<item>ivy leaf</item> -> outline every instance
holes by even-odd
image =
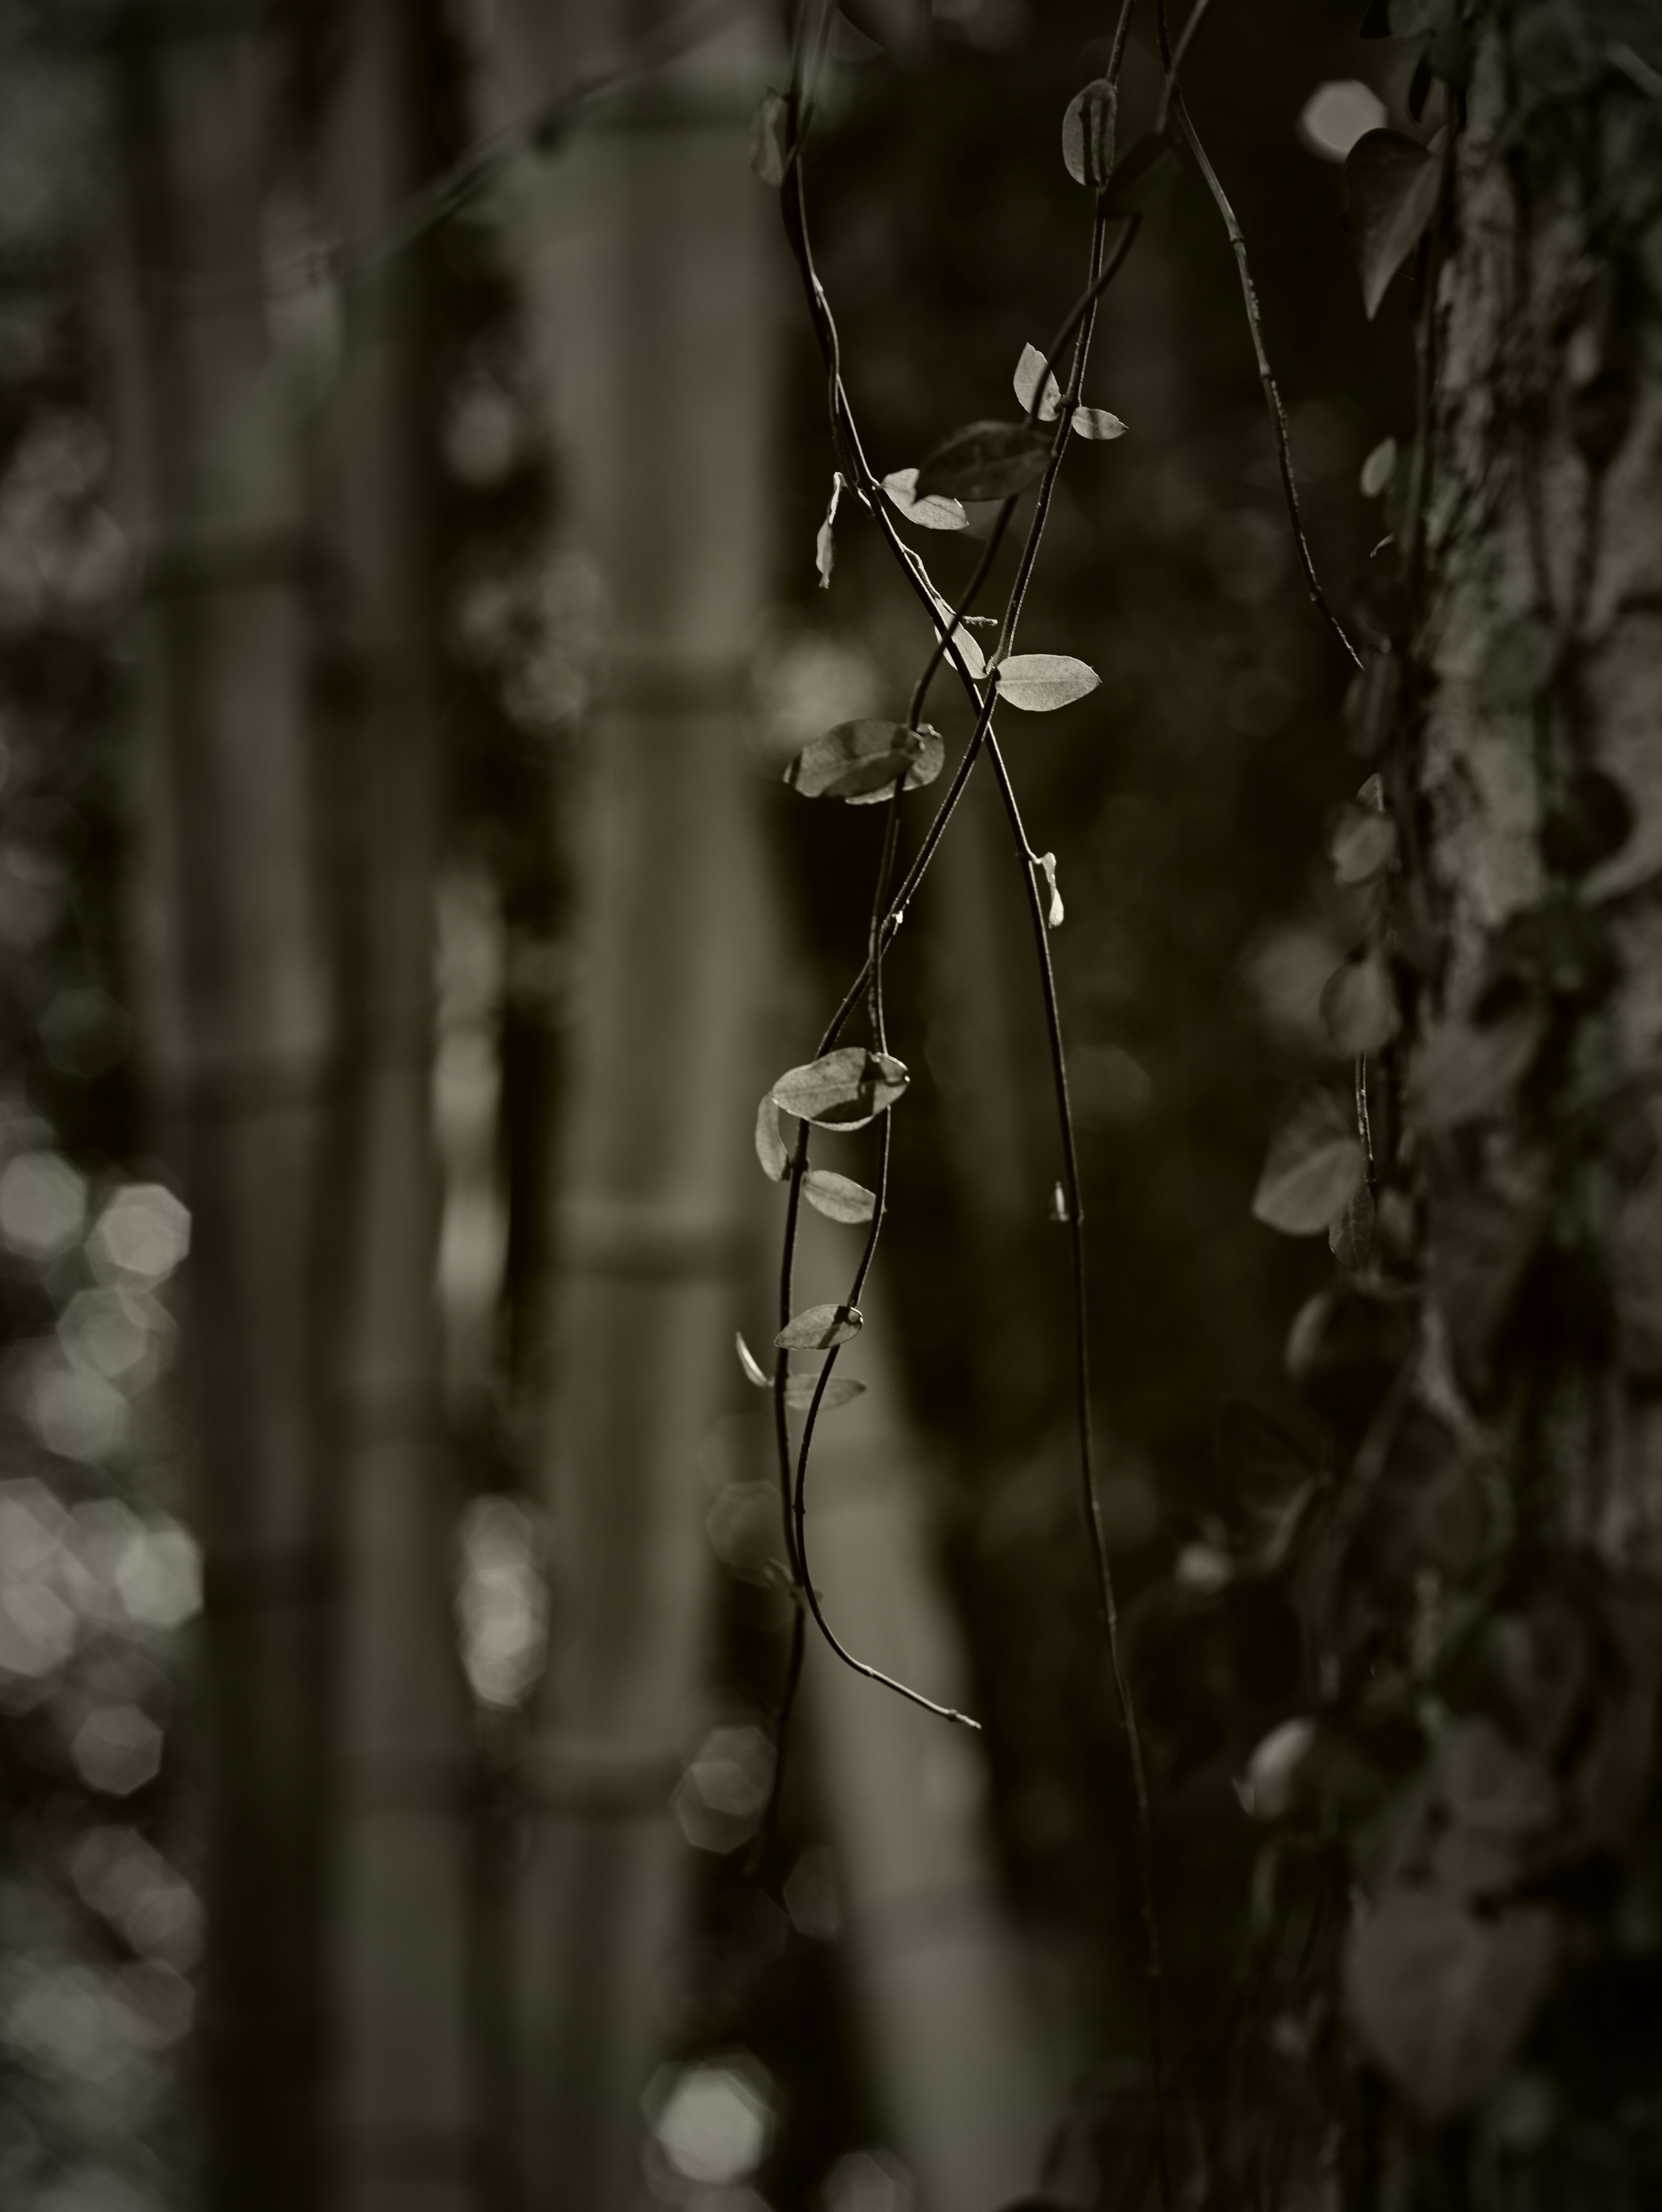
[[[1071,417],[1072,432],[1089,441],[1108,442],[1123,435],[1127,427],[1122,420],[1108,410],[1090,406],[1078,406]]]
[[[787,139],[788,105],[784,96],[771,89],[766,90],[752,118],[750,156],[752,169],[764,184],[776,189],[783,182],[788,158]]]
[[[834,1411],[864,1393],[867,1387],[863,1382],[840,1375],[834,1375],[826,1384],[820,1400],[820,1413]],[[818,1375],[800,1375],[790,1378],[786,1384],[784,1395],[787,1407],[794,1411],[806,1411],[813,1402],[819,1382]]]
[[[1013,380],[1016,396],[1026,411],[1033,412],[1041,375],[1045,373],[1045,356],[1030,343],[1025,343]],[[1062,392],[1053,373],[1044,375],[1045,388],[1036,411],[1038,422],[1054,422],[1059,411]]]
[[[904,774],[905,790],[919,788],[936,780],[944,763],[944,745],[938,733],[928,726],[915,731],[885,720],[864,720],[839,725],[813,741],[787,766],[782,781],[806,797],[841,799],[851,804],[873,803],[887,796]]]
[[[1559,659],[1558,641],[1552,625],[1538,614],[1529,614],[1506,625],[1493,638],[1485,654],[1476,685],[1479,703],[1488,709],[1525,709],[1546,686]]]
[[[1450,1130],[1503,1110],[1533,1065],[1544,1037],[1548,1018],[1538,1006],[1525,1003],[1496,1021],[1477,1027],[1452,1016],[1428,1028],[1414,1058],[1409,1082],[1409,1106],[1419,1127],[1425,1131]]]
[[[1251,1206],[1253,1216],[1270,1227],[1289,1235],[1313,1235],[1325,1231],[1345,1207],[1364,1176],[1364,1161],[1352,1114],[1330,1091],[1306,1091],[1272,1141]]]
[[[892,472],[881,479],[881,488],[905,520],[921,526],[938,530],[959,530],[966,527],[968,518],[959,500],[938,495],[919,498],[916,490],[919,470],[914,466]]]
[[[804,1192],[810,1204],[829,1218],[844,1224],[859,1224],[870,1220],[875,1209],[875,1194],[855,1181],[828,1170],[812,1169],[804,1180]]]
[[[1044,654],[1014,655],[999,663],[996,670],[1000,698],[1023,712],[1050,712],[1078,701],[1099,687],[1100,678],[1087,664],[1067,656]]]
[[[1384,958],[1375,950],[1360,961],[1347,962],[1336,970],[1321,994],[1319,1014],[1335,1049],[1349,1057],[1377,1051],[1397,1032],[1401,1021],[1394,988]]]
[[[852,1340],[862,1326],[863,1318],[858,1308],[839,1304],[825,1304],[807,1308],[794,1315],[775,1338],[776,1347],[786,1350],[827,1350]]]
[[[1393,277],[1416,246],[1435,209],[1440,171],[1435,156],[1407,136],[1387,128],[1367,132],[1352,149],[1343,165],[1346,201],[1367,319],[1373,319]]]
[[[819,1059],[788,1071],[774,1085],[770,1095],[776,1105],[800,1118],[826,1127],[849,1129],[862,1127],[903,1097],[910,1081],[908,1072],[899,1060],[858,1046],[841,1048]]]
[[[988,420],[971,423],[947,438],[922,464],[917,480],[918,490],[924,495],[943,493],[960,501],[1004,500],[1025,490],[1042,476],[1050,453],[1050,436],[1033,423]]]
[[[735,1346],[741,1370],[747,1382],[758,1388],[768,1388],[770,1379],[752,1354],[742,1333],[735,1330]]]
[[[778,1109],[771,1095],[764,1095],[758,1105],[754,1135],[755,1150],[763,1170],[771,1181],[783,1181],[789,1172],[790,1155],[780,1131]]]
[[[1171,138],[1166,134],[1148,133],[1136,140],[1115,167],[1101,196],[1100,205],[1103,214],[1122,217],[1146,215],[1166,196],[1181,172],[1181,159]]]
[[[1398,1887],[1352,1925],[1345,1964],[1345,1995],[1352,2021],[1376,2062],[1427,2121],[1440,2124],[1478,2105],[1495,2086],[1529,2028],[1551,1984],[1559,1951],[1557,1923],[1546,1910],[1528,1907],[1481,1918],[1434,1890]]]
[[[1062,128],[1062,155],[1068,175],[1078,184],[1099,191],[1108,181],[1113,167],[1117,102],[1117,87],[1107,77],[1099,77],[1087,83],[1073,99],[1065,111]]]

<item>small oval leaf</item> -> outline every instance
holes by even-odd
[[[904,775],[905,789],[917,788],[937,777],[944,760],[944,747],[934,731],[915,731],[889,721],[864,720],[842,724],[812,741],[786,768],[782,781],[807,798],[826,797],[854,801],[885,797]]]
[[[770,1180],[782,1181],[789,1171],[790,1156],[780,1129],[777,1107],[770,1095],[764,1095],[758,1105],[754,1137],[756,1153],[764,1171]]]
[[[1117,88],[1111,80],[1101,76],[1090,82],[1073,98],[1064,113],[1062,129],[1062,153],[1066,170],[1076,183],[1098,191],[1107,182],[1113,167],[1117,100]]]
[[[1351,149],[1344,162],[1344,188],[1353,246],[1355,253],[1367,319],[1373,319],[1393,277],[1417,245],[1435,210],[1440,167],[1434,155],[1411,138],[1387,128],[1367,131]]]
[[[854,1378],[835,1374],[826,1384],[820,1402],[820,1413],[835,1410],[863,1394],[867,1387],[865,1383]],[[784,1392],[787,1407],[795,1411],[806,1411],[812,1403],[819,1383],[819,1376],[812,1373],[793,1376],[788,1382]]]
[[[1394,436],[1387,436],[1371,449],[1363,464],[1360,481],[1362,495],[1370,499],[1380,496],[1391,482],[1397,466],[1397,447]]]
[[[1000,697],[1009,705],[1026,712],[1051,712],[1082,698],[1100,686],[1100,678],[1087,664],[1067,656],[1044,654],[1014,655],[1000,663],[996,670]]]
[[[827,1127],[849,1129],[862,1127],[903,1097],[910,1079],[904,1064],[889,1055],[874,1054],[864,1047],[843,1047],[816,1060],[789,1070],[776,1083],[770,1095],[777,1106],[798,1117]]]
[[[793,1316],[774,1340],[776,1348],[804,1351],[827,1350],[849,1341],[860,1332],[863,1318],[858,1308],[839,1304],[825,1304],[806,1309]]]
[[[961,530],[967,526],[968,516],[958,500],[940,495],[919,497],[916,489],[919,469],[912,467],[892,472],[881,480],[881,488],[905,520],[921,526],[938,530]]]
[[[829,1218],[844,1224],[860,1224],[870,1220],[875,1209],[875,1194],[855,1181],[831,1171],[813,1168],[805,1178],[804,1193],[810,1204]]]
[[[1093,441],[1108,441],[1123,436],[1127,427],[1123,421],[1108,410],[1082,404],[1075,410],[1071,419],[1071,427],[1075,434]]]
[[[1340,884],[1355,885],[1368,882],[1394,863],[1397,848],[1397,832],[1391,818],[1367,807],[1347,804],[1336,818],[1330,832],[1329,847],[1336,880]]]
[[[919,471],[918,489],[923,495],[943,493],[960,501],[1001,500],[1014,496],[1035,483],[1044,471],[1051,442],[1050,434],[1036,424],[990,420],[971,423],[948,438],[927,459]]]
[[[768,1388],[770,1379],[754,1358],[742,1333],[735,1331],[735,1346],[740,1364],[746,1380],[755,1387]]]
[[[1267,1225],[1288,1235],[1313,1235],[1324,1231],[1344,1208],[1364,1176],[1363,1156],[1350,1109],[1326,1090],[1306,1092],[1272,1141],[1252,1203],[1252,1215]]]

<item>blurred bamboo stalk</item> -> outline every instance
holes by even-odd
[[[437,658],[435,301],[429,252],[418,247],[388,259],[346,295],[344,354],[327,415],[320,487],[326,544],[341,576],[343,737],[336,769],[342,816],[333,856],[345,998],[341,1229],[345,1314],[333,1382],[342,1492],[338,1755],[341,1776],[332,1924],[338,2039],[337,2203],[355,2212],[458,2212],[483,2200],[484,2146],[470,2113],[466,1895],[469,1729],[447,1585],[458,1504],[444,1419],[435,1278],[439,1198],[432,1111],[435,877],[443,770]],[[401,0],[356,0],[340,21],[326,143],[325,199],[333,230],[347,240],[374,236],[435,166],[427,124],[438,56],[434,10]]]
[[[524,275],[574,538],[603,574],[613,610],[607,690],[588,721],[587,799],[577,824],[583,991],[557,1183],[557,1265],[544,1334],[552,1419],[541,1475],[555,1553],[552,1651],[527,1781],[535,1808],[521,1945],[527,2166],[533,2204],[619,2212],[637,2188],[641,2096],[660,2046],[654,1991],[678,1917],[686,1848],[667,1810],[696,1705],[709,1566],[697,1455],[729,1392],[756,995],[764,972],[746,744],[747,656],[766,588],[772,345],[765,294],[764,220],[746,159],[748,114],[760,88],[753,42],[743,28],[643,82],[557,167],[528,179],[520,228]],[[617,4],[590,10],[585,33],[522,0],[502,11],[497,76],[527,103],[654,27]]]
[[[217,2212],[288,2212],[325,2201],[322,2100],[326,2062],[320,1910],[327,1549],[317,1408],[317,1287],[331,1230],[320,1212],[331,1052],[331,1004],[314,860],[309,747],[309,550],[293,396],[267,321],[261,225],[274,173],[281,70],[272,28],[235,0],[134,8],[117,64],[131,228],[121,368],[131,501],[144,556],[137,691],[143,729],[145,1050],[167,1143],[192,1210],[191,1363],[197,1522],[206,1554],[202,1684],[209,1947],[202,2041],[207,2092],[205,2203]]]

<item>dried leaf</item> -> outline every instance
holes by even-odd
[[[752,169],[764,183],[776,189],[782,184],[786,172],[788,106],[784,97],[772,89],[766,90],[753,115],[751,131],[750,156]]]
[[[1398,1887],[1352,1926],[1345,1968],[1346,1999],[1352,2020],[1373,2057],[1427,2120],[1440,2124],[1476,2106],[1495,2088],[1529,2028],[1551,1984],[1559,1949],[1557,1923],[1549,1911],[1531,1907],[1481,1919],[1437,1891]]]
[[[959,501],[939,495],[919,498],[916,489],[920,470],[912,467],[892,472],[881,480],[881,487],[904,519],[923,527],[939,530],[959,530],[966,527],[968,517]]]
[[[1289,1235],[1312,1235],[1324,1231],[1346,1206],[1364,1175],[1364,1161],[1351,1108],[1326,1090],[1307,1091],[1272,1141],[1252,1203],[1253,1216],[1267,1225]]]
[[[1172,139],[1167,135],[1149,133],[1135,141],[1116,167],[1100,199],[1102,213],[1120,217],[1146,215],[1165,197],[1181,173],[1181,159]]]
[[[1376,1051],[1397,1034],[1402,1024],[1395,989],[1385,960],[1376,950],[1359,961],[1347,962],[1336,970],[1321,994],[1320,1014],[1328,1035],[1336,1050],[1348,1057]]]
[[[919,788],[935,780],[944,763],[944,747],[939,734],[928,726],[914,731],[892,722],[873,720],[844,723],[810,742],[785,769],[783,781],[805,796],[840,799],[853,804],[871,803],[886,797],[904,774],[905,790]]]
[[[782,1181],[789,1172],[790,1154],[783,1140],[779,1123],[778,1109],[770,1094],[764,1095],[758,1105],[754,1139],[757,1156],[764,1173],[772,1180]]]
[[[904,1095],[910,1079],[904,1064],[889,1055],[874,1054],[864,1047],[843,1047],[816,1060],[789,1070],[775,1084],[770,1096],[778,1106],[798,1117],[826,1127],[850,1129],[864,1126]]]
[[[742,1333],[735,1331],[735,1345],[741,1370],[747,1382],[758,1388],[768,1388],[770,1379],[752,1354]]]
[[[1025,712],[1051,712],[1082,698],[1100,686],[1100,678],[1087,664],[1067,656],[1044,654],[1014,655],[1000,663],[996,670],[1000,699]]]
[[[812,1169],[804,1180],[804,1192],[810,1204],[827,1218],[845,1224],[859,1224],[869,1221],[875,1209],[875,1194],[855,1181],[829,1170]]]
[[[1366,133],[1350,151],[1344,164],[1345,191],[1353,246],[1356,255],[1367,316],[1373,320],[1393,277],[1418,243],[1435,209],[1440,173],[1437,159],[1416,142],[1397,131],[1384,128]]]
[[[1409,1111],[1420,1128],[1428,1131],[1450,1130],[1504,1109],[1534,1063],[1545,1035],[1546,1016],[1540,1007],[1525,1004],[1503,1018],[1478,1028],[1453,1017],[1428,1027],[1413,1059],[1409,1085]]]
[[[1117,97],[1116,86],[1107,77],[1099,77],[1087,83],[1070,101],[1062,118],[1062,136],[1064,165],[1075,183],[1099,191],[1111,175],[1114,157]]]
[[[824,1304],[807,1308],[794,1315],[774,1340],[777,1348],[799,1351],[827,1350],[850,1340],[860,1331],[863,1318],[857,1308],[841,1304]]]
[[[867,1385],[859,1380],[837,1374],[833,1376],[825,1386],[819,1408],[821,1414],[837,1409],[865,1392]],[[806,1411],[812,1403],[820,1378],[816,1375],[806,1374],[794,1376],[787,1383],[784,1395],[787,1407],[794,1411]]]
[[[918,489],[923,494],[944,493],[961,501],[1001,500],[1014,496],[1038,481],[1046,467],[1051,435],[1033,423],[988,420],[971,423],[951,435],[928,458],[918,472]]]
[[[1041,375],[1045,372],[1045,356],[1032,343],[1025,343],[1013,380],[1016,397],[1025,410],[1032,414]],[[1060,407],[1062,393],[1053,373],[1045,375],[1045,388],[1037,410],[1038,421],[1046,422],[1056,421]]]

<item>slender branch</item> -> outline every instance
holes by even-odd
[[[1290,526],[1310,599],[1335,638],[1358,671],[1363,666],[1361,657],[1330,605],[1318,575],[1303,524],[1285,409],[1265,346],[1261,313],[1251,271],[1244,233],[1191,119],[1183,94],[1175,84],[1175,66],[1167,21],[1166,0],[1157,0],[1157,26],[1172,112],[1199,167],[1223,223],[1236,262],[1244,307],[1261,385],[1272,428]],[[1185,27],[1184,45],[1202,9],[1199,6]]]

